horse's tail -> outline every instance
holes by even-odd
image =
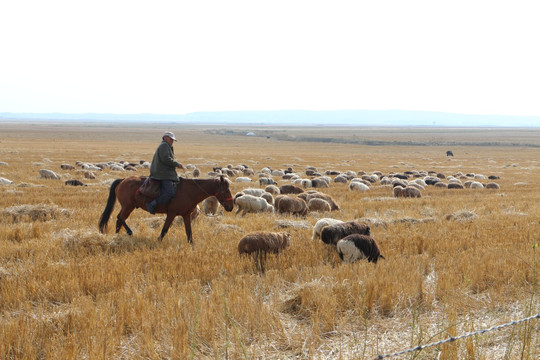
[[[105,209],[100,218],[99,225],[99,229],[101,233],[104,233],[105,231],[116,200],[116,194],[115,192],[117,185],[125,179],[116,179],[111,185],[109,195]]]

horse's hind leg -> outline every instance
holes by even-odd
[[[117,216],[116,229],[116,233],[119,233],[121,227],[123,226],[126,230],[127,234],[131,236],[133,232],[132,231],[128,226],[126,222],[126,220],[134,209],[134,207],[130,206],[131,207],[122,208]]]

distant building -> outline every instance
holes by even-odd
[[[255,133],[251,132],[249,132],[245,135],[248,136],[256,136]]]

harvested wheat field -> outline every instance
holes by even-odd
[[[540,129],[337,128],[295,128],[203,126],[174,124],[24,123],[0,122],[0,178],[7,180],[0,183],[0,359],[370,359],[533,316],[540,312],[538,273],[540,225]],[[218,210],[216,215],[199,214],[193,222],[193,247],[187,243],[182,220],[176,220],[163,240],[156,241],[165,217],[136,209],[127,220],[134,234],[114,233],[118,202],[104,234],[97,227],[114,179],[150,173],[140,162],[150,161],[164,130],[173,130],[179,141],[175,146],[176,158],[188,168],[178,174],[191,179],[196,168],[204,179],[219,166],[229,176],[232,195],[248,187],[265,189],[258,179],[271,177],[279,186],[291,184],[330,195],[341,210],[308,212],[304,217],[278,211],[237,213]],[[389,358],[420,359],[538,359],[540,355],[540,320],[535,319]],[[334,247],[312,238],[314,224],[324,217],[367,224],[384,257],[375,264],[364,259],[345,264]],[[269,253],[264,257],[238,256],[238,241],[248,234],[261,231],[290,233],[290,244],[277,253]],[[393,197],[393,187],[398,175],[421,186],[421,197]],[[315,178],[326,178],[329,187],[310,188]],[[368,190],[350,190],[351,182],[364,182]],[[79,180],[87,186],[65,186],[66,180]],[[39,170],[52,170],[59,178],[47,178]],[[420,184],[431,179],[443,184]],[[132,171],[126,170],[127,162],[135,165]],[[243,176],[252,182],[236,181]]]

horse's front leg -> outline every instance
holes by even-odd
[[[160,236],[158,237],[158,241],[162,241],[174,219],[176,216],[176,214],[171,213],[167,213],[166,219],[162,229],[161,232]]]
[[[183,216],[184,223],[187,240],[192,246],[193,244],[192,236],[191,221],[191,213],[188,214]]]

